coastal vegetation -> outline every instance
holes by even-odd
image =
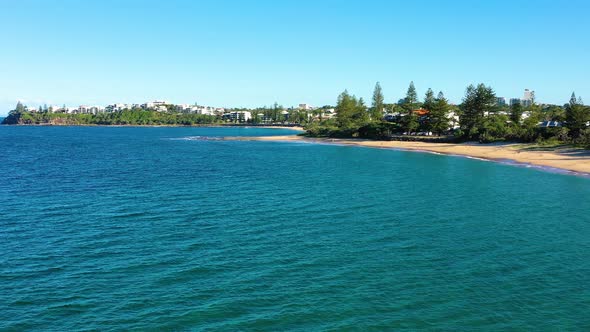
[[[484,143],[503,141],[512,142],[557,142],[590,148],[590,109],[573,93],[568,103],[563,106],[551,105],[539,105],[533,101],[528,105],[524,106],[517,102],[510,106],[498,104],[494,90],[490,87],[482,84],[468,86],[461,104],[457,105],[450,104],[441,91],[435,96],[433,89],[428,89],[422,101],[418,99],[414,83],[410,82],[405,98],[394,104],[385,104],[381,85],[377,83],[374,90],[371,107],[366,107],[362,98],[357,98],[346,90],[338,96],[334,118],[310,122],[306,125],[307,135],[317,137],[360,138],[398,140],[425,140],[434,142],[449,141],[459,142],[468,141],[478,141]]]
[[[4,119],[3,124],[41,124],[64,125],[186,125],[213,124],[219,122],[218,118],[214,116],[188,113],[172,112],[159,112],[151,110],[138,109],[134,109],[94,114],[82,114],[54,113],[47,111],[40,111],[32,112],[23,110],[19,104],[16,109],[10,112],[8,116]]]
[[[300,125],[306,129],[306,135],[314,137],[361,138],[384,140],[409,140],[439,142],[477,141],[487,143],[500,141],[547,144],[570,144],[590,148],[590,108],[584,105],[581,99],[573,93],[568,103],[562,105],[540,105],[533,100],[525,104],[518,102],[507,105],[499,102],[493,89],[483,84],[468,86],[461,103],[457,105],[450,103],[441,92],[435,93],[430,87],[420,101],[414,83],[410,82],[404,98],[395,103],[386,103],[381,84],[376,82],[370,105],[346,90],[339,95],[335,106],[328,105],[317,108],[286,108],[276,103],[269,107],[250,108],[235,108],[208,114],[201,114],[184,110],[177,105],[167,104],[158,106],[164,109],[135,106],[106,112],[78,113],[55,111],[45,106],[30,110],[19,102],[4,120],[2,124],[61,125],[198,125],[221,124],[276,125]]]
[[[253,109],[243,108],[228,109],[225,113],[202,114],[184,111],[176,105],[168,104],[162,105],[166,111],[160,111],[155,108],[149,108],[139,106],[105,112],[85,113],[78,113],[64,112],[68,108],[64,105],[60,110],[54,110],[50,107],[44,106],[37,109],[30,109],[18,102],[14,110],[10,111],[7,117],[3,120],[2,124],[15,125],[145,125],[178,125],[182,126],[216,124],[280,125],[303,125],[310,121],[310,113],[297,109],[287,109],[276,103],[269,107],[265,106]],[[225,116],[232,113],[237,114],[247,113],[251,116],[247,119],[237,117],[232,118]]]

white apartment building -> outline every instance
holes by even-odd
[[[196,113],[198,114],[207,115],[213,115],[215,114],[215,110],[213,107],[205,106],[199,106],[197,109]]]
[[[141,107],[148,109],[150,108],[154,108],[157,106],[163,106],[169,104],[167,101],[159,100],[154,100],[156,101],[148,102],[147,102],[141,105]]]
[[[246,122],[250,120],[251,120],[252,116],[251,117],[251,112],[247,111],[235,111],[237,112],[232,112],[224,114],[223,117],[229,121]]]
[[[449,128],[455,130],[460,128],[459,121],[460,120],[459,115],[454,112],[455,111],[450,111],[447,116]]]
[[[314,108],[314,107],[308,104],[304,103],[300,104],[299,105],[299,109],[304,110],[313,110]]]
[[[521,101],[522,105],[526,107],[526,106],[530,106],[534,103],[535,97],[535,92],[525,88],[523,97]]]
[[[121,103],[115,103],[115,104],[111,106],[113,106],[113,110],[120,111],[121,111],[125,109],[131,109],[132,107],[132,105]]]

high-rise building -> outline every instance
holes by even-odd
[[[496,104],[498,106],[505,106],[506,104],[506,99],[503,97],[497,97]]]
[[[521,99],[517,98],[511,98],[510,101],[510,106],[512,106],[518,104],[522,104],[522,103]]]
[[[518,98],[511,98],[509,104],[511,106],[518,104],[519,104],[525,107],[531,106],[534,103],[535,99],[535,92],[531,90],[525,88],[524,93],[524,94],[522,99]]]
[[[528,107],[526,106],[530,106],[534,103],[535,97],[535,92],[528,89],[525,89],[524,91],[524,95],[521,102],[523,106]]]

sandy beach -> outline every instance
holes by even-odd
[[[348,145],[376,148],[386,148],[413,151],[421,151],[477,158],[501,162],[509,162],[558,169],[586,175],[590,175],[590,151],[586,150],[570,148],[545,148],[530,144],[490,144],[468,143],[457,144],[441,143],[389,141],[381,141],[353,139],[310,138],[301,136],[291,135],[287,136],[243,137],[226,137],[225,140],[281,141],[298,141],[325,144]]]
[[[302,127],[298,126],[253,126],[251,127],[270,129],[285,129],[303,132],[306,130]]]

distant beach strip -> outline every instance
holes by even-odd
[[[538,168],[553,172],[564,173],[581,176],[590,176],[590,151],[573,149],[553,150],[539,148],[532,145],[514,144],[495,144],[463,143],[459,144],[404,141],[380,141],[360,139],[314,138],[292,135],[282,136],[238,137],[224,137],[223,140],[246,141],[264,141],[303,142],[325,144],[346,145],[387,149],[395,149],[409,151],[433,153],[487,160],[512,165]]]

